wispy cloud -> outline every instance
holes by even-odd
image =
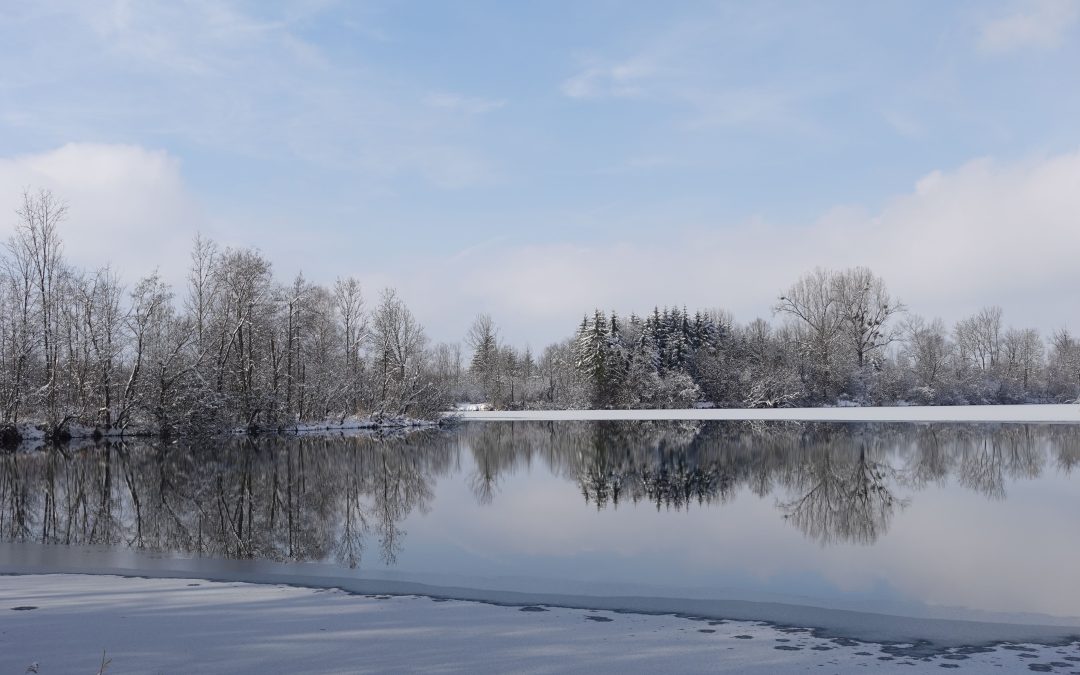
[[[739,38],[737,26],[748,21],[739,9],[704,15],[657,28],[653,33],[640,41],[634,50],[623,49],[623,56],[616,58],[592,55],[584,59],[576,72],[561,82],[560,91],[566,97],[582,101],[620,100],[670,106],[676,124],[688,128],[733,127],[751,125],[796,128],[809,126],[799,119],[799,109],[808,97],[825,92],[812,90],[814,83],[782,71],[765,73],[752,65],[756,59],[768,59],[768,55],[759,53],[761,47]]]
[[[486,180],[491,163],[460,122],[460,113],[477,114],[504,106],[507,101],[441,93],[425,97],[430,86],[390,75],[356,58],[345,58],[337,46],[311,38],[312,26],[326,21],[327,3],[310,2],[281,7],[200,0],[184,3],[115,0],[106,6],[43,0],[43,7],[20,14],[18,30],[26,35],[50,31],[49,42],[31,41],[31,51],[20,54],[21,72],[0,82],[12,89],[0,98],[0,119],[9,119],[57,142],[88,138],[134,138],[169,143],[178,139],[209,151],[257,161],[286,156],[319,169],[356,173],[366,183],[415,178],[437,188],[464,188]],[[64,88],[42,86],[42,82],[65,81]]]
[[[503,108],[507,103],[505,99],[490,99],[447,92],[433,92],[424,97],[424,103],[429,107],[460,112],[475,115],[482,114]]]
[[[989,20],[983,24],[979,37],[979,45],[982,50],[989,52],[1004,52],[1027,48],[1050,49],[1060,46],[1066,33],[1072,29],[1080,18],[1080,0],[1027,0],[1015,11],[1006,15]]]
[[[640,56],[624,61],[607,65],[591,65],[565,80],[561,86],[561,91],[568,97],[581,99],[615,97],[638,97],[646,94],[649,79],[657,75],[660,69],[648,56]]]

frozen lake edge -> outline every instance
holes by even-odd
[[[0,546],[0,576],[53,575],[86,575],[157,579],[199,579],[213,582],[280,585],[317,590],[333,589],[356,595],[420,596],[435,599],[473,602],[506,607],[541,606],[632,614],[700,617],[713,620],[760,622],[779,628],[805,629],[824,639],[848,639],[879,644],[918,643],[927,651],[1015,642],[1055,645],[1080,640],[1080,617],[985,614],[986,619],[899,615],[779,601],[620,594],[612,595],[513,590],[476,584],[460,585],[423,579],[347,576],[319,564],[306,564],[301,568],[260,561],[255,567],[242,561],[174,557],[128,552],[124,561],[110,559],[108,552],[78,547],[75,559],[68,558],[72,550],[66,547],[8,543]]]
[[[995,667],[1016,671],[1030,667],[1073,667],[1080,661],[1080,643],[1071,640],[1052,644],[1012,644],[925,652],[919,645],[895,645],[831,638],[801,630],[740,621],[715,621],[684,615],[618,613],[535,605],[514,608],[412,595],[354,594],[281,585],[205,581],[194,577],[158,578],[79,575],[0,576],[0,671],[19,672],[38,663],[41,672],[90,672],[105,658],[123,672],[187,671],[235,673],[356,672],[439,669],[445,672],[646,672],[650,671],[773,673],[801,672],[810,667],[829,665],[829,672],[858,672],[870,666],[876,672],[938,672],[941,667],[981,673]]]

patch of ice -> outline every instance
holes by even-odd
[[[105,657],[117,672],[288,673],[307,672],[578,672],[583,673],[684,672],[794,673],[815,670],[834,673],[937,673],[943,668],[974,673],[1050,669],[1061,673],[1075,668],[1080,657],[1080,641],[1053,645],[1017,643],[933,651],[920,644],[885,644],[821,636],[804,629],[778,627],[757,622],[708,620],[691,616],[657,615],[546,607],[540,612],[523,612],[513,607],[413,596],[362,595],[275,585],[77,575],[0,577],[0,672],[22,672],[37,662],[40,672],[94,672]],[[34,607],[32,611],[11,612],[11,607]]]

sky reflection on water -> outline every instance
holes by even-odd
[[[331,562],[361,574],[391,574],[403,578],[446,579],[510,589],[776,600],[873,611],[951,615],[949,609],[1080,616],[1080,588],[1074,562],[1080,553],[1075,522],[1080,496],[1073,470],[1080,464],[1080,428],[1062,425],[885,425],[504,422],[465,424],[449,432],[420,434],[401,439],[346,437],[230,439],[209,448],[141,444],[0,455],[0,538],[16,541],[124,547],[221,558]]]

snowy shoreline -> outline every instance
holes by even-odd
[[[405,417],[372,418],[368,417],[348,417],[343,420],[328,419],[321,421],[298,423],[255,429],[240,427],[224,430],[208,437],[253,436],[272,434],[301,435],[360,432],[379,433],[390,433],[437,428],[448,421],[444,418],[437,420],[427,420]],[[109,429],[74,423],[64,425],[62,438],[52,438],[47,424],[40,422],[22,422],[7,426],[8,436],[2,440],[6,448],[30,449],[50,443],[78,443],[104,441],[128,441],[142,439],[154,439],[159,437],[156,431],[140,427],[124,429]]]
[[[778,627],[754,621],[713,620],[687,615],[633,613],[536,605],[513,607],[413,595],[354,594],[335,589],[315,589],[281,585],[205,581],[196,577],[158,578],[52,574],[0,577],[0,672],[23,672],[34,663],[39,673],[94,672],[105,655],[116,672],[218,672],[227,673],[364,672],[439,670],[451,672],[799,672],[822,665],[830,672],[938,672],[941,666],[979,673],[994,669],[1066,671],[1080,669],[1080,642],[1073,640],[1056,644],[1006,643],[979,647],[927,650],[925,645],[870,642],[817,635],[807,629]]]
[[[936,422],[1069,423],[1080,424],[1080,404],[1024,404],[1018,405],[856,407],[752,409],[644,409],[622,410],[551,410],[495,411],[467,410],[446,413],[448,417],[469,421],[753,421],[883,422]]]
[[[437,428],[456,421],[500,422],[505,421],[784,421],[807,422],[935,422],[1080,424],[1080,404],[1023,404],[1015,405],[859,407],[853,406],[804,408],[754,409],[620,409],[499,411],[476,409],[461,409],[445,412],[436,421],[404,417],[372,418],[349,417],[342,420],[327,419],[322,421],[290,424],[264,429],[237,428],[223,432],[224,436],[271,434],[311,435],[354,432],[394,432]],[[58,442],[154,438],[155,432],[142,428],[122,429],[104,429],[73,423],[64,426],[65,437]],[[9,427],[16,435],[5,441],[9,447],[39,446],[50,442],[45,424],[22,422]]]

